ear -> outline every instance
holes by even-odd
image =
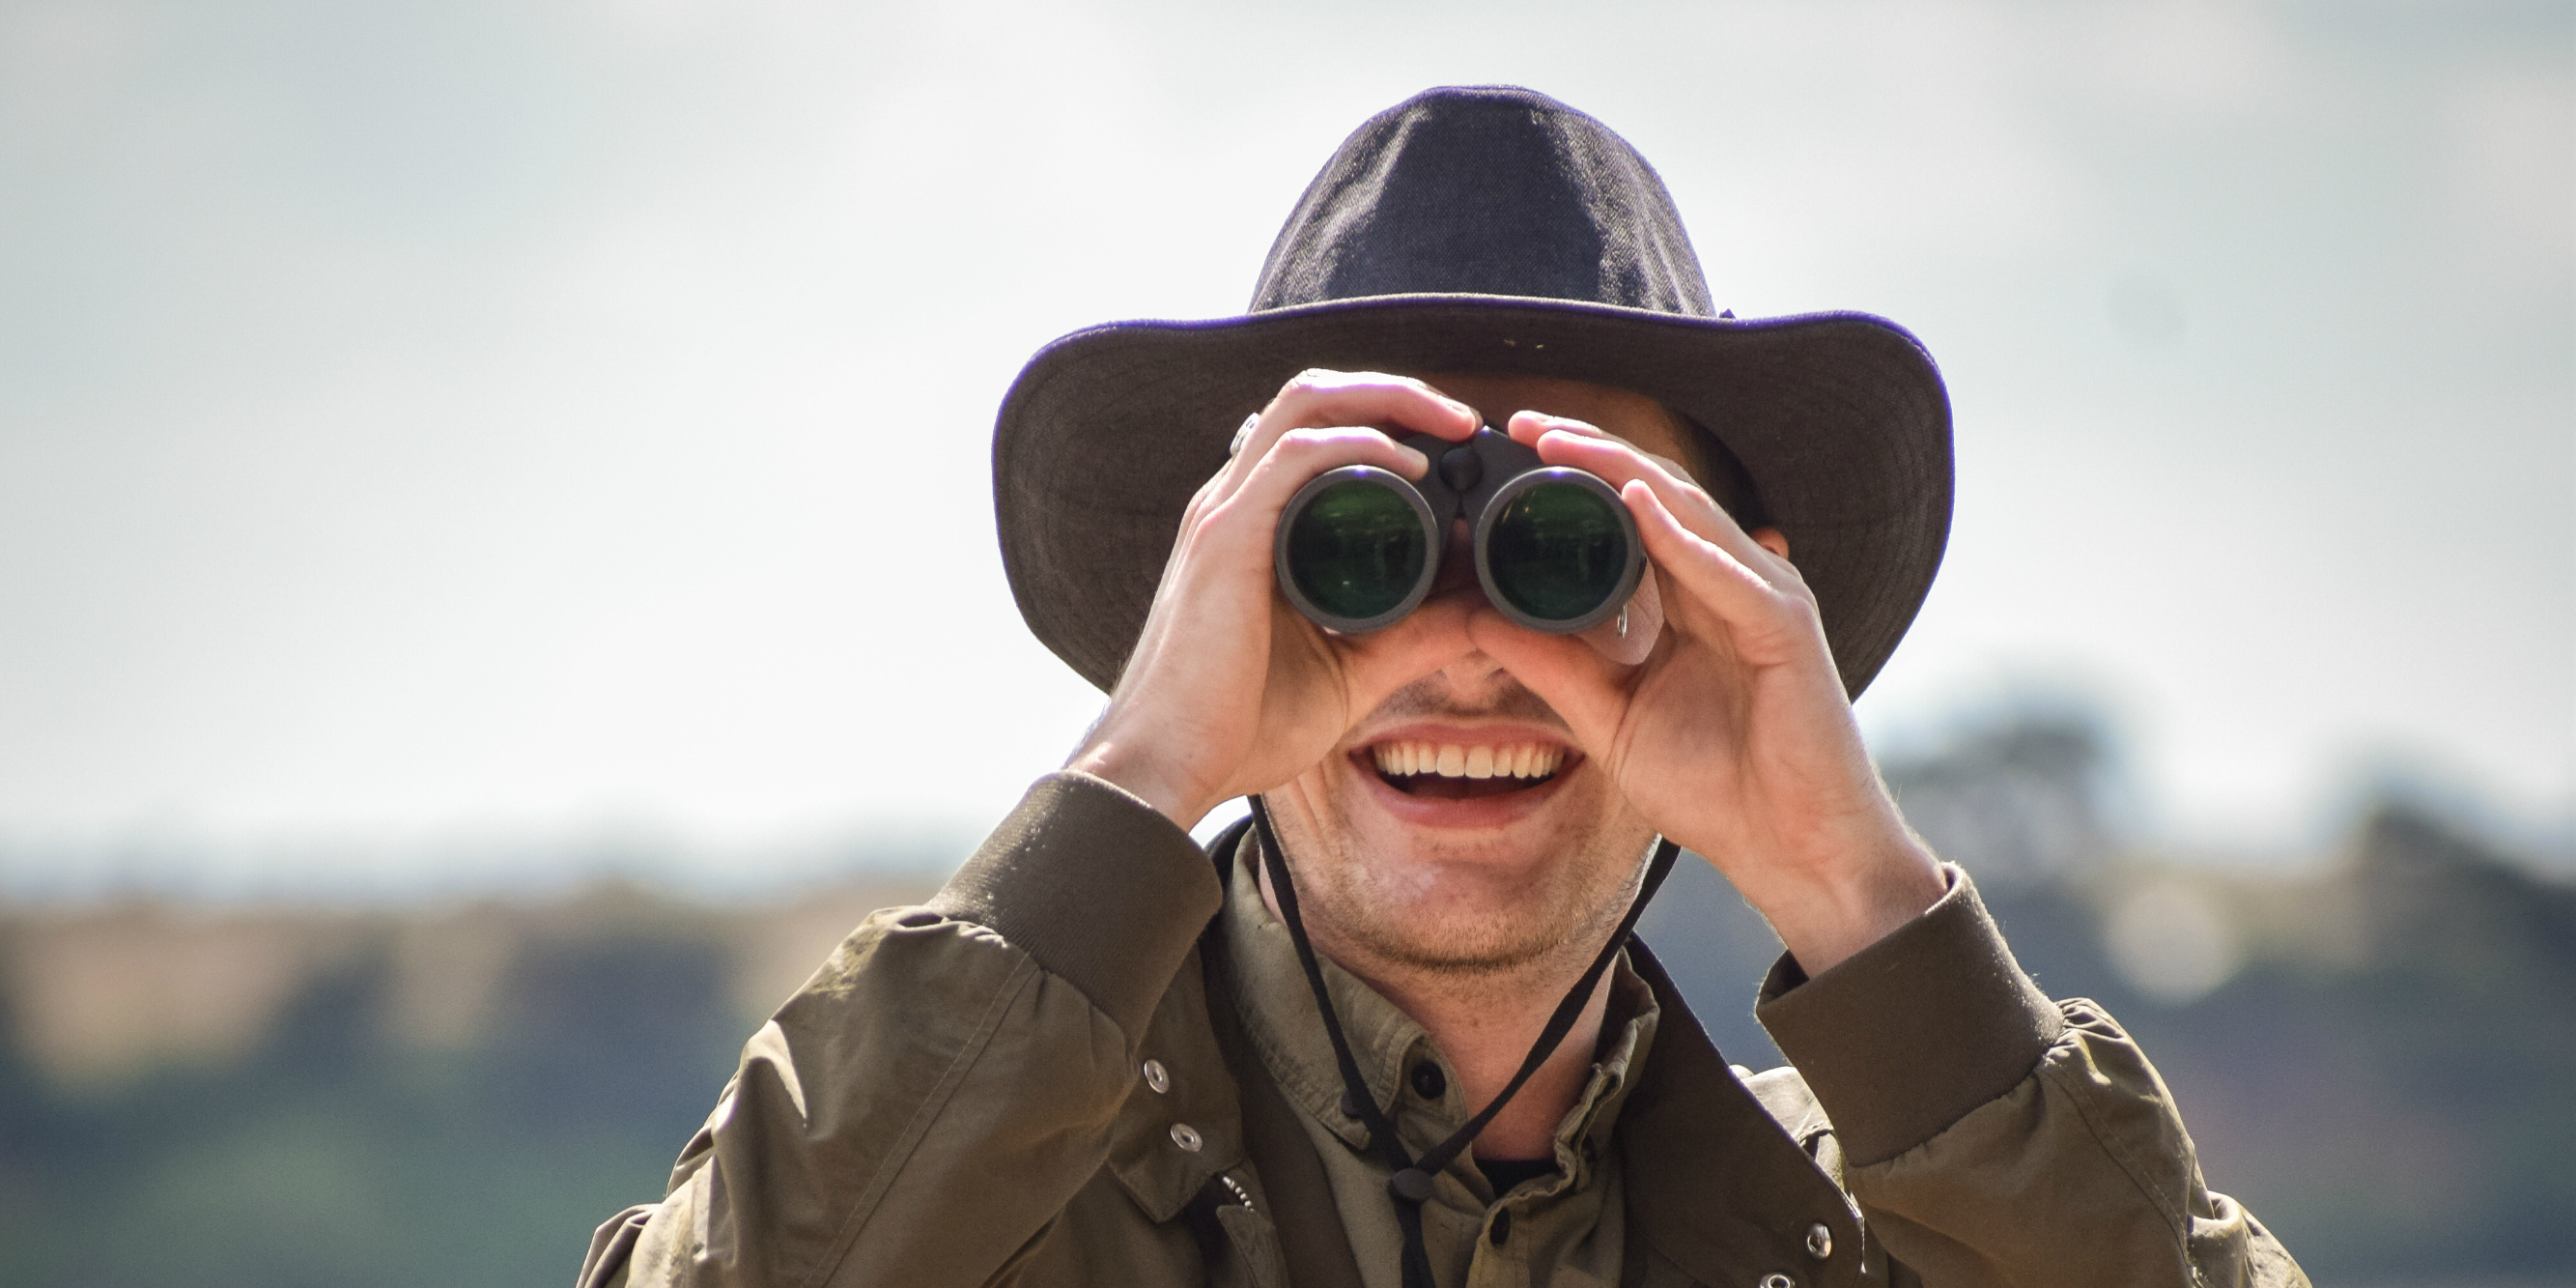
[[[1789,559],[1789,545],[1786,536],[1779,528],[1766,526],[1752,531],[1748,534],[1757,544],[1783,560]]]

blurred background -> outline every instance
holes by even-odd
[[[1020,628],[996,559],[987,478],[991,416],[1017,365],[1050,337],[1106,319],[1233,314],[1296,194],[1349,128],[1427,84],[1524,82],[1604,118],[1657,164],[1690,223],[1719,304],[1745,316],[1863,308],[1905,323],[1942,362],[1958,420],[1958,515],[1943,574],[1909,639],[1858,709],[1911,820],[1978,877],[2044,987],[2099,998],[2143,1037],[2183,1105],[2213,1184],[2249,1202],[2324,1285],[2576,1284],[2576,495],[2576,11],[2557,1],[1860,0],[1563,5],[862,4],[795,0],[0,0],[0,1282],[29,1285],[564,1283],[596,1221],[652,1197],[757,1023],[868,908],[921,898],[1079,733],[1099,699]],[[1647,926],[1733,1059],[1776,1060],[1748,1009],[1775,942],[1715,876],[1687,864]]]

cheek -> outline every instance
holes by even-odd
[[[1576,807],[1567,811],[1566,823],[1569,831],[1587,839],[1637,833],[1641,846],[1653,830],[1641,813],[1634,809],[1596,762],[1587,761],[1574,786],[1578,793],[1569,804]]]
[[[1345,794],[1365,788],[1355,780],[1356,768],[1348,763],[1346,750],[1337,748],[1322,761],[1264,795],[1277,833],[1293,855],[1327,855],[1326,861],[1336,862],[1351,849],[1351,809]]]

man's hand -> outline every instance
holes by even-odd
[[[1465,604],[1426,604],[1407,620],[1412,629],[1352,637],[1328,634],[1288,607],[1275,588],[1272,554],[1276,526],[1288,501],[1314,475],[1349,464],[1373,464],[1419,481],[1429,468],[1423,453],[1397,445],[1379,426],[1464,441],[1482,424],[1476,411],[1409,378],[1310,370],[1290,381],[1264,411],[1228,465],[1198,491],[1185,514],[1145,627],[1106,709],[1068,765],[1126,788],[1186,829],[1223,799],[1274,788],[1323,759],[1354,722],[1398,687],[1465,651]]]
[[[1774,528],[1749,535],[1702,490],[1638,451],[1582,423],[1522,411],[1508,430],[1549,462],[1588,470],[1618,487],[1640,529],[1659,582],[1664,632],[1641,664],[1623,666],[1580,638],[1548,636],[1518,628],[1490,609],[1471,616],[1471,639],[1553,707],[1633,806],[1669,838],[1709,858],[1770,921],[1805,970],[1820,973],[1926,909],[1945,889],[1937,861],[1906,828],[1868,758],[1826,641],[1815,601]]]

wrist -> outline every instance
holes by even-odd
[[[1821,974],[1920,916],[1947,892],[1947,878],[1937,858],[1910,831],[1900,830],[1861,851],[1867,858],[1830,869],[1798,896],[1781,901],[1784,906],[1770,916],[1785,945],[1809,976]]]
[[[1216,802],[1195,788],[1189,776],[1180,773],[1133,741],[1097,730],[1064,766],[1068,770],[1089,774],[1130,793],[1186,831],[1194,828]]]

